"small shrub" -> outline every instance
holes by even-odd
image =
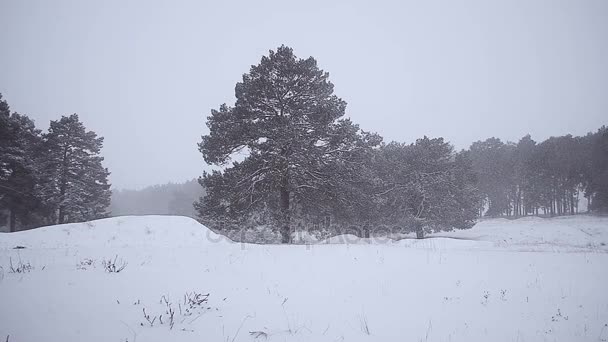
[[[33,267],[29,262],[27,263],[23,263],[20,259],[19,262],[15,267],[12,262],[12,258],[9,258],[10,267],[9,268],[9,273],[29,273],[32,269],[33,271]]]
[[[203,306],[203,304],[207,303],[208,301],[209,294],[204,294],[193,291],[193,292],[189,293],[187,292],[184,296],[184,305],[192,309]]]
[[[485,306],[486,305],[487,305],[489,300],[490,294],[488,291],[484,291],[483,299],[481,303]]]
[[[118,256],[116,255],[114,259],[103,260],[102,263],[104,268],[106,272],[111,273],[118,273],[124,270],[128,264],[126,261],[122,260],[123,259],[118,260]]]
[[[360,327],[362,332],[367,335],[370,335],[370,331],[368,323],[367,318],[364,314],[361,314],[359,317],[360,323]]]
[[[196,314],[194,318],[189,321],[190,324],[200,317],[205,312],[202,310],[208,310],[212,308],[205,306],[208,301],[209,294],[205,294],[194,292],[187,292],[183,297],[183,303],[177,302],[179,311],[177,316],[181,316],[180,322],[183,323],[190,316]],[[163,295],[158,302],[165,307],[161,310],[165,312],[158,315],[154,315],[147,312],[145,307],[142,308],[143,315],[146,322],[152,327],[156,324],[169,326],[169,329],[173,329],[176,321],[176,312],[174,303],[169,300],[167,296]],[[139,300],[133,304],[135,305],[140,304]],[[139,324],[145,326],[145,321]]]
[[[155,316],[151,319],[149,314],[146,313],[145,308],[142,308],[144,317],[147,320],[151,327],[152,326],[153,326],[155,321],[156,321],[157,316]],[[142,324],[143,326],[143,323]]]

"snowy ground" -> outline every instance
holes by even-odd
[[[336,244],[340,239],[314,245],[247,245],[228,242],[188,218],[150,216],[113,218],[82,224],[56,226],[0,236],[0,340],[19,341],[312,341],[608,341],[608,219],[583,216],[551,219],[485,220],[470,230],[437,234],[435,238],[423,240],[354,240],[355,244]],[[104,271],[103,260],[114,259],[128,263],[119,274]],[[10,263],[15,268],[25,269],[25,273],[12,273]],[[175,312],[171,329],[169,308]],[[144,309],[152,324],[144,317]]]

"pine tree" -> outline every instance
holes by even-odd
[[[539,174],[536,171],[536,162],[535,158],[537,149],[537,144],[529,134],[520,139],[516,147],[515,158],[515,181],[516,185],[515,202],[515,210],[517,216],[523,216],[536,213],[540,204],[540,197],[538,191]]]
[[[38,172],[37,165],[38,157],[37,152],[41,142],[40,130],[36,129],[33,121],[26,116],[16,113],[10,113],[9,107],[0,94],[0,209],[5,208],[9,213],[9,231],[26,228],[30,228],[37,223],[36,218],[40,217],[42,206],[37,190]]]
[[[588,145],[590,149],[589,158],[590,158],[588,176],[587,194],[592,200],[590,209],[597,212],[608,213],[608,128],[603,125],[597,132],[590,136]]]
[[[490,138],[484,141],[479,141],[472,144],[470,148],[470,157],[472,161],[474,169],[478,179],[478,187],[481,193],[480,212],[488,216],[511,215],[513,212],[511,201],[512,194],[515,188],[515,163],[514,154],[516,147],[510,143],[505,144],[500,139],[494,138]]]
[[[235,87],[236,102],[233,108],[223,104],[218,110],[212,110],[207,122],[209,134],[203,137],[199,147],[206,162],[218,165],[226,165],[235,152],[244,149],[248,152],[247,158],[241,162],[235,162],[226,170],[203,174],[201,184],[207,189],[207,196],[197,205],[202,217],[209,221],[236,220],[243,217],[264,216],[279,226],[283,243],[289,242],[294,216],[318,203],[328,203],[324,198],[338,195],[330,189],[337,189],[333,172],[338,170],[337,165],[352,162],[356,157],[357,152],[378,144],[380,139],[377,135],[363,132],[348,119],[340,119],[345,113],[346,103],[333,94],[333,85],[329,80],[329,74],[319,69],[315,58],[298,59],[290,47],[282,46],[262,58],[260,64],[253,66]]]
[[[9,158],[11,158],[11,148],[12,150],[16,139],[16,135],[12,128],[10,108],[7,102],[2,99],[2,94],[0,94],[0,180],[5,183],[11,173],[10,163]],[[10,189],[6,188],[6,184],[2,186],[0,195],[5,196]]]
[[[375,161],[378,176],[382,181],[382,187],[376,194],[380,200],[378,210],[382,211],[385,222],[392,225],[405,226],[416,232],[418,238],[423,238],[425,231],[434,231],[471,228],[475,221],[479,199],[475,185],[476,181],[468,153],[463,152],[455,154],[452,147],[441,138],[432,139],[425,137],[409,145],[392,142],[381,149],[381,157]]]
[[[585,172],[585,146],[581,138],[576,138],[570,135],[556,137],[551,137],[538,145],[537,152],[537,172],[539,176],[539,195],[543,209],[547,214],[554,215],[574,214],[578,203],[577,196],[580,188],[584,182]]]
[[[85,127],[79,120],[78,115],[74,114],[69,116],[63,116],[60,120],[51,121],[48,133],[44,135],[44,170],[42,186],[42,192],[46,203],[54,209],[55,222],[61,224],[95,219],[107,216],[107,207],[109,206],[111,193],[109,189],[108,179],[109,173],[107,169],[102,166],[103,157],[99,156],[103,143],[103,137],[98,137],[93,131],[86,131]]]

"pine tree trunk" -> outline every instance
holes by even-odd
[[[10,210],[9,219],[9,232],[15,232],[16,230],[16,216],[14,210]]]
[[[66,215],[65,210],[65,206],[63,203],[65,202],[65,198],[67,191],[67,181],[68,183],[67,176],[69,163],[68,156],[68,146],[66,145],[63,150],[62,171],[60,182],[60,203],[58,217],[58,224],[62,224],[65,223],[65,217]]]
[[[422,222],[414,222],[414,226],[416,234],[416,238],[419,239],[423,239],[424,237],[424,232]]]
[[[65,220],[65,211],[63,207],[64,206],[60,206],[59,208],[58,221],[57,223],[59,224],[63,224]]]
[[[365,223],[362,227],[361,232],[361,237],[366,238],[370,238],[370,225],[369,223]]]
[[[280,194],[282,221],[280,229],[281,235],[281,242],[287,244],[291,242],[290,226],[290,215],[289,211],[290,203],[290,193],[288,187],[289,182],[287,176],[283,176],[283,183],[280,190]]]
[[[573,215],[575,214],[575,199],[574,194],[572,191],[570,194],[570,214]]]
[[[517,201],[516,216],[522,216],[522,202],[521,197],[522,197],[521,193],[521,189],[519,188],[518,187],[517,194]]]

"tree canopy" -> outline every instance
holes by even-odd
[[[108,181],[109,171],[101,165],[103,160],[100,154],[104,140],[91,131],[87,131],[77,115],[64,116],[59,120],[51,121],[48,133],[43,133],[37,129],[34,122],[25,115],[10,112],[10,108],[0,94],[0,212],[8,213],[8,223],[10,230],[25,229],[47,224],[77,222],[108,216],[107,208],[110,200],[110,193]]]
[[[316,60],[311,57],[304,59],[297,58],[290,47],[282,46],[262,58],[258,65],[254,65],[235,87],[235,106],[222,105],[207,118],[208,134],[203,136],[199,148],[206,162],[226,168],[203,174],[200,181],[208,193],[196,205],[203,220],[211,226],[221,226],[227,223],[268,225],[279,228],[283,242],[289,242],[294,225],[330,219],[341,224],[371,224],[386,207],[378,207],[379,203],[399,202],[386,194],[401,195],[402,217],[421,219],[422,224],[446,227],[456,225],[470,226],[470,215],[463,215],[462,200],[473,192],[469,184],[472,178],[461,173],[471,171],[463,156],[456,158],[451,146],[440,139],[422,139],[412,146],[383,145],[380,135],[362,130],[348,118],[344,118],[347,103],[333,94],[334,85],[329,81],[329,74],[318,68]],[[435,210],[453,203],[458,222]],[[244,160],[229,163],[238,151],[246,151]],[[404,178],[395,178],[391,171],[409,174]],[[387,191],[386,186],[392,186],[402,191]],[[401,159],[391,159],[391,153],[399,155]],[[396,220],[395,224],[403,224],[404,220]]]

